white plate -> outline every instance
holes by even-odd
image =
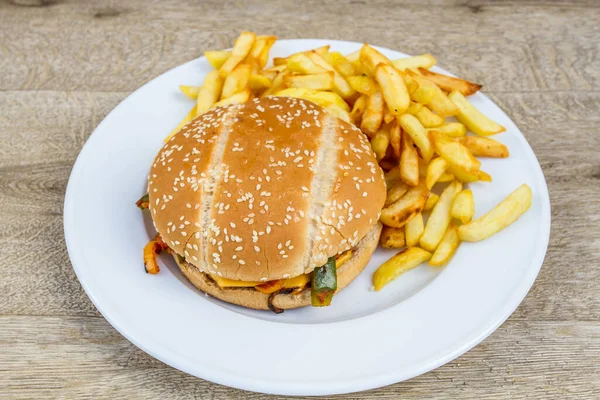
[[[148,219],[133,204],[145,191],[148,169],[164,138],[194,104],[177,90],[179,84],[199,85],[211,67],[203,57],[175,68],[148,83],[119,104],[96,129],[82,150],[71,173],[64,206],[65,237],[73,267],[85,291],[103,316],[125,337],[152,356],[187,373],[225,385],[259,392],[293,395],[323,395],[371,389],[408,379],[433,369],[461,355],[487,337],[515,310],[533,283],[542,264],[549,238],[550,218],[549,196],[541,168],[526,140],[512,121],[487,97],[478,93],[470,98],[481,111],[508,129],[494,138],[510,147],[510,159],[482,159],[482,168],[493,176],[494,182],[470,184],[476,201],[476,217],[482,214],[524,182],[534,190],[532,208],[513,225],[484,242],[462,244],[450,264],[443,269],[423,265],[407,273],[377,293],[369,291],[372,271],[394,252],[378,250],[366,270],[351,285],[335,297],[331,307],[289,310],[280,315],[232,306],[206,296],[191,286],[180,274],[170,257],[161,257],[162,272],[155,276],[143,273],[142,247],[154,233]],[[275,57],[328,44],[346,54],[359,48],[361,44],[329,40],[280,40],[271,50]],[[380,48],[390,58],[406,57],[402,53]]]

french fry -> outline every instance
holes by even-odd
[[[401,248],[405,247],[405,233],[403,228],[396,228],[384,226],[381,233],[380,240],[380,245],[385,248]]]
[[[455,179],[454,175],[448,172],[445,172],[438,178],[437,182],[440,183],[450,182]]]
[[[331,45],[323,45],[325,46],[321,46],[312,50],[313,51],[320,55],[324,54],[325,53],[329,52],[330,46]]]
[[[451,220],[450,211],[453,201],[456,196],[462,189],[462,184],[457,181],[453,181],[445,188],[440,197],[440,199],[434,207],[430,215],[423,233],[419,242],[421,247],[429,251],[434,251],[437,247],[448,227]]]
[[[341,119],[346,122],[351,123],[351,118],[348,112],[335,104],[329,104],[323,107],[331,114]]]
[[[431,128],[440,126],[445,123],[445,119],[434,113],[427,107],[423,106],[414,115],[421,123],[425,128]]]
[[[405,226],[405,233],[406,247],[413,247],[417,245],[422,234],[424,230],[424,226],[422,214],[420,212],[407,222]]]
[[[270,87],[261,94],[261,97],[264,97],[273,95],[284,88],[284,80],[287,75],[289,75],[289,71],[284,71],[277,74],[277,75],[272,81],[271,87]],[[290,96],[293,97],[298,97],[296,96]]]
[[[467,148],[471,152],[473,156],[480,157],[486,157],[505,158],[509,156],[508,148],[503,144],[490,138],[475,136],[464,136],[459,139],[459,142]]]
[[[384,178],[386,183],[386,187],[389,189],[396,181],[400,180],[400,169],[399,167],[395,167],[389,171],[384,175]]]
[[[425,68],[419,67],[418,70],[424,77],[434,83],[443,90],[447,92],[451,92],[457,90],[465,96],[468,96],[473,94],[480,90],[482,86],[478,84],[462,79],[452,77],[445,75],[432,72]]]
[[[289,74],[284,77],[284,85],[288,87],[305,88],[315,90],[332,90],[334,86],[334,73],[331,71],[321,73],[304,75],[294,74]]]
[[[436,63],[435,58],[430,54],[425,54],[416,56],[394,60],[392,62],[395,68],[401,70],[423,68],[429,68],[433,67]]]
[[[429,265],[434,266],[442,266],[448,262],[455,252],[460,242],[458,234],[458,226],[455,222],[451,222],[438,246],[432,256],[429,262]]]
[[[196,103],[195,111],[197,116],[201,115],[213,107],[214,104],[219,100],[224,82],[220,76],[218,70],[214,70],[207,74],[203,84],[198,93]]]
[[[352,76],[357,74],[357,71],[353,63],[346,59],[341,53],[337,52],[330,52],[321,54],[322,57],[339,72],[342,76],[346,77]]]
[[[384,105],[384,108],[383,121],[385,124],[389,124],[396,119],[396,116],[392,114],[387,105]]]
[[[444,173],[448,167],[447,161],[441,157],[437,157],[437,158],[432,159],[427,168],[425,183],[428,189],[432,190],[431,189],[439,179]]]
[[[389,144],[389,135],[387,131],[383,129],[374,135],[371,141],[371,145],[376,156],[377,162],[383,159],[386,153],[387,148]]]
[[[487,213],[481,217],[466,224],[461,226],[458,231],[459,238],[463,241],[473,242],[485,239],[502,230],[514,222],[524,213],[528,210],[531,204],[532,196],[532,191],[528,185],[523,184]]]
[[[383,117],[383,113],[384,103],[382,94],[379,90],[376,93],[368,97],[367,106],[363,114],[361,123],[360,128],[367,136],[372,137],[378,130],[382,122]]]
[[[196,99],[201,88],[201,86],[196,86],[180,85],[179,87],[182,93],[183,93],[190,98],[195,100]]]
[[[461,137],[466,135],[466,126],[459,122],[449,122],[437,127],[429,129],[428,132],[436,131],[444,134],[451,137]]]
[[[260,75],[265,77],[271,81],[272,82],[279,73],[278,71],[266,70],[262,70],[261,72],[260,70]]]
[[[492,180],[491,176],[483,171],[479,170],[474,172],[470,172],[463,169],[454,165],[450,164],[448,167],[448,172],[454,176],[457,180],[463,183],[469,183],[479,181],[491,182]],[[441,181],[441,177],[439,181],[437,182]]]
[[[256,34],[252,32],[243,31],[240,35],[235,41],[230,57],[223,63],[219,69],[219,74],[222,78],[226,78],[237,65],[245,59],[250,52],[254,43],[256,38]]]
[[[410,187],[400,180],[396,180],[392,185],[387,191],[386,199],[384,204],[384,208],[389,206],[397,201],[408,191]]]
[[[483,136],[487,136],[499,133],[507,130],[502,126],[493,121],[484,115],[478,110],[458,91],[453,91],[448,97],[457,107],[459,111],[456,117],[459,121],[465,125],[468,129],[476,134]]]
[[[353,123],[358,126],[360,125],[362,115],[367,106],[368,96],[362,94],[355,102],[350,113],[350,117]]]
[[[432,254],[429,252],[417,247],[412,247],[404,250],[395,255],[379,267],[374,274],[372,280],[375,291],[379,291],[386,285],[403,273],[411,269],[412,269],[431,258]]]
[[[428,191],[424,184],[422,184],[411,188],[398,200],[388,207],[382,210],[380,219],[385,225],[399,228],[404,226],[406,222],[422,211],[426,201],[428,193]]]
[[[463,169],[468,172],[475,173],[480,169],[481,162],[475,158],[465,146],[438,132],[434,131],[429,132],[429,136],[434,146],[437,153],[449,163]]]
[[[413,101],[421,105],[430,104],[433,100],[437,93],[437,92],[433,86],[417,86],[416,89],[411,92],[411,97]]]
[[[312,90],[303,88],[286,88],[275,93],[278,96],[296,97],[311,101],[325,108],[332,103],[347,112],[350,111],[347,103],[337,94],[332,92]]]
[[[381,89],[386,104],[393,115],[400,115],[404,113],[410,105],[410,99],[408,90],[402,77],[399,73],[393,66],[381,63],[375,67],[375,78]]]
[[[405,114],[397,117],[399,123],[404,131],[408,133],[411,138],[419,149],[421,155],[426,162],[429,162],[433,155],[433,147],[428,137],[427,132],[416,117],[409,114]]]
[[[244,103],[251,99],[252,97],[252,93],[250,89],[246,89],[233,95],[216,103],[213,107],[218,107],[227,105],[232,104],[237,104]]]
[[[413,95],[413,99],[426,105],[438,115],[444,117],[457,115],[460,112],[456,104],[452,101],[449,98],[437,85],[411,70],[406,70],[407,74],[418,83],[419,88]],[[419,101],[416,96],[419,90],[423,90],[430,98],[424,98]]]
[[[196,106],[194,106],[188,113],[184,118],[171,132],[164,140],[165,143],[169,141],[173,136],[181,130],[181,128],[196,117]]]
[[[450,215],[454,218],[458,219],[464,224],[468,223],[472,218],[474,214],[474,202],[472,192],[471,190],[462,190],[455,198],[452,204]]]
[[[276,36],[258,36],[253,44],[248,56],[255,63],[260,70],[265,67],[268,61],[269,52],[274,43],[276,42],[277,38]]]
[[[255,91],[259,91],[270,88],[272,85],[272,80],[267,77],[268,76],[257,74],[252,74],[249,79],[249,80],[248,84],[251,90]]]
[[[392,122],[390,129],[390,144],[393,150],[394,157],[399,161],[401,157],[401,145],[402,131],[400,126],[397,120]]]
[[[403,132],[402,137],[402,147],[399,161],[400,173],[400,179],[404,182],[411,186],[418,186],[420,177],[419,174],[419,160],[418,155],[411,138],[406,132]]]
[[[359,75],[361,76],[351,76],[346,78],[351,87],[356,91],[362,94],[369,95],[369,96],[373,94],[378,91],[378,88],[376,82],[368,76]]]
[[[248,64],[241,63],[236,66],[226,78],[224,82],[221,95],[221,99],[229,98],[235,94],[242,91],[248,87],[250,76],[252,72],[252,67]]]
[[[204,55],[213,68],[218,70],[227,61],[233,52],[225,50],[219,51],[208,51],[204,52]]]
[[[326,72],[328,70],[316,64],[307,54],[303,53],[299,53],[294,55],[287,58],[287,69],[292,72],[303,74],[314,74]]]
[[[415,93],[419,87],[419,84],[413,79],[411,75],[404,73],[402,76],[404,80],[407,87],[407,89],[411,96],[411,99],[415,94]],[[412,99],[413,101],[417,101],[416,99]]]
[[[359,57],[361,62],[369,72],[369,73],[374,76],[376,67],[380,64],[391,65],[391,61],[377,50],[365,43],[361,48]]]
[[[408,109],[406,110],[406,114],[415,115],[420,111],[423,106],[421,103],[416,103],[418,102],[411,101],[411,103]]]
[[[326,70],[334,72],[334,89],[342,98],[346,99],[350,98],[356,94],[356,92],[349,84],[343,76],[322,58],[320,54],[315,51],[307,52],[307,56],[316,64]]]
[[[430,211],[436,205],[439,200],[440,196],[434,193],[430,193],[425,205],[423,209],[423,211]]]
[[[271,67],[265,69],[261,72],[278,72],[276,73],[282,72],[290,68],[285,64],[281,64],[283,65],[275,65]],[[318,71],[321,72],[323,71]]]

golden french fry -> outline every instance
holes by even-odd
[[[278,72],[276,73],[282,72],[290,68],[285,64],[281,64],[283,65],[275,65],[271,67],[267,68],[262,71],[262,73],[267,72]],[[298,72],[296,71],[291,71],[294,72]],[[318,71],[321,72],[323,71]]]
[[[480,169],[481,162],[475,158],[465,146],[455,141],[441,133],[432,130],[429,134],[430,139],[434,146],[437,153],[449,163],[459,167],[468,172],[475,173]]]
[[[288,88],[276,92],[277,97],[278,96],[297,97],[311,101],[325,108],[331,104],[335,105],[347,112],[350,111],[348,104],[337,94],[332,92],[314,90],[302,88]]]
[[[478,84],[469,81],[433,72],[419,66],[418,70],[424,77],[434,83],[443,90],[450,92],[457,90],[465,96],[468,96],[473,94],[480,90],[482,86]]]
[[[268,61],[269,52],[274,43],[276,42],[277,38],[276,36],[260,36],[255,38],[256,39],[249,53],[248,57],[252,59],[256,63],[257,67],[261,69],[265,67]]]
[[[384,175],[384,178],[386,183],[386,187],[389,189],[396,181],[400,180],[400,169],[399,167],[395,167],[389,171]]]
[[[369,72],[371,75],[375,75],[375,70],[378,64],[391,65],[391,61],[377,50],[365,43],[361,48],[359,57],[361,62]]]
[[[287,69],[292,72],[304,74],[313,74],[327,72],[326,69],[318,65],[312,60],[304,53],[299,53],[294,55],[287,58]]]
[[[347,60],[354,64],[356,64],[360,62],[360,53],[361,49],[355,51],[350,53],[345,56]]]
[[[394,67],[400,70],[412,69],[421,68],[430,68],[434,66],[436,62],[435,58],[430,54],[422,54],[424,55],[415,56],[401,59],[393,60],[392,63]]]
[[[461,226],[458,230],[459,238],[463,241],[467,241],[471,242],[483,240],[502,230],[514,222],[524,213],[528,210],[531,204],[532,196],[532,191],[528,185],[523,184],[487,213],[481,217],[466,224]]]
[[[449,164],[448,168],[448,172],[454,176],[458,181],[465,183],[469,183],[478,181],[482,181],[491,182],[492,180],[490,175],[481,170],[470,172],[459,167],[455,165]]]
[[[455,179],[454,175],[448,172],[445,172],[438,178],[437,182],[440,183],[450,182]]]
[[[397,201],[408,191],[410,187],[400,180],[396,180],[392,185],[387,191],[387,195],[385,203],[384,208],[389,206]]]
[[[453,91],[448,97],[457,107],[459,111],[455,117],[471,131],[482,136],[487,136],[499,133],[507,130],[502,126],[493,121],[484,115],[478,110],[458,91]]]
[[[208,51],[204,52],[204,56],[205,56],[212,67],[218,70],[227,60],[231,56],[232,52],[227,50],[222,50],[220,51]]]
[[[434,185],[444,173],[448,167],[447,161],[441,157],[436,158],[432,159],[427,168],[426,178],[425,180],[427,188],[431,190]]]
[[[417,86],[411,93],[411,97],[413,101],[414,101],[418,104],[423,105],[430,104],[431,102],[437,94],[437,92],[434,87],[430,86]],[[414,81],[416,85],[416,81]]]
[[[423,106],[414,115],[421,123],[425,128],[431,128],[440,126],[446,122],[444,118],[434,113],[427,107]]]
[[[221,99],[229,98],[235,94],[240,92],[247,88],[252,71],[252,67],[248,64],[241,63],[237,65],[225,79],[221,95]]]
[[[331,45],[323,45],[325,46],[321,46],[312,50],[313,51],[320,55],[324,54],[325,53],[329,52],[330,46]]]
[[[268,76],[257,74],[252,74],[249,79],[249,80],[248,84],[251,90],[255,91],[259,91],[270,88],[272,85],[272,80],[267,77]]]
[[[346,78],[351,87],[356,91],[362,94],[371,95],[375,93],[378,89],[376,82],[368,76],[364,76],[360,75],[361,76],[351,76]]]
[[[397,116],[393,115],[387,106],[388,105],[384,105],[384,108],[383,121],[385,124],[389,124],[395,121],[396,117]]]
[[[434,207],[430,215],[423,233],[419,242],[421,247],[429,251],[434,251],[437,247],[448,227],[451,220],[450,211],[453,201],[456,196],[462,189],[462,184],[457,181],[453,181],[445,188],[440,197],[440,199]]]
[[[190,98],[195,100],[196,99],[201,88],[201,86],[196,86],[180,85],[179,87],[182,93],[183,93]]]
[[[418,155],[411,138],[406,132],[403,132],[402,137],[402,144],[401,153],[399,161],[400,173],[400,179],[404,182],[411,186],[418,186],[420,177],[419,174],[419,160]]]
[[[321,55],[325,58],[327,62],[335,68],[342,76],[346,77],[352,76],[357,74],[357,71],[353,63],[351,63],[348,59],[338,52],[322,53]]]
[[[214,104],[213,108],[227,105],[232,104],[237,104],[246,102],[252,98],[252,93],[249,88],[244,90],[233,95]]]
[[[195,110],[197,116],[201,115],[213,107],[214,104],[219,100],[224,82],[220,76],[218,70],[214,70],[207,74],[202,86],[199,91],[197,97]]]
[[[349,84],[343,76],[322,58],[320,54],[315,51],[311,51],[306,54],[314,63],[328,71],[334,72],[334,89],[341,97],[345,99],[350,98],[356,94],[356,92]]]
[[[368,95],[361,95],[355,102],[350,113],[351,120],[355,125],[360,126],[361,120],[363,113],[367,106]]]
[[[181,130],[181,128],[196,117],[196,106],[194,106],[188,113],[184,118],[171,132],[164,140],[165,143],[169,141],[173,136]]]
[[[424,184],[422,184],[411,188],[398,200],[390,206],[383,209],[381,213],[380,219],[385,225],[399,228],[404,226],[406,222],[417,214],[421,212],[427,199],[428,191]]]
[[[405,226],[405,233],[406,247],[413,247],[417,245],[422,234],[424,230],[424,226],[422,214],[420,212],[407,222]]]
[[[411,75],[404,73],[402,76],[404,80],[407,87],[408,92],[409,92],[413,101],[419,101],[416,99],[412,98],[412,97],[416,95],[417,97],[419,96],[414,93],[419,89],[419,84],[413,79]],[[421,96],[425,95],[425,93],[421,93]],[[411,113],[407,111],[407,113],[413,114]]]
[[[334,73],[331,71],[321,73],[304,75],[294,74],[289,74],[284,77],[284,85],[288,87],[303,88],[315,90],[332,90],[334,86]]]
[[[401,145],[402,131],[400,126],[397,120],[392,122],[390,129],[390,144],[393,150],[394,157],[399,161],[401,157]]]
[[[472,192],[471,190],[463,190],[456,196],[452,204],[450,215],[454,218],[459,219],[464,225],[471,220],[474,214],[474,202]]]
[[[361,123],[360,127],[362,131],[370,137],[372,137],[378,130],[382,122],[383,117],[383,113],[384,103],[382,94],[379,90],[376,93],[368,97],[367,106],[363,114]]]
[[[475,136],[464,136],[459,139],[459,142],[465,146],[471,152],[473,156],[480,157],[486,157],[505,158],[509,156],[509,149],[503,144],[490,138]]]
[[[335,104],[331,103],[324,106],[324,108],[331,114],[341,119],[346,122],[351,123],[352,121],[350,116],[348,112],[342,108]]]
[[[374,274],[372,280],[375,291],[379,291],[387,284],[403,273],[411,269],[412,269],[431,258],[432,254],[429,252],[417,247],[412,247],[404,250],[395,255],[379,267]]]
[[[375,78],[380,87],[386,104],[393,115],[401,115],[407,110],[410,105],[410,99],[408,90],[402,77],[398,71],[393,66],[381,63],[376,66],[374,73]]]
[[[434,193],[430,193],[425,205],[423,209],[423,211],[430,211],[436,205],[439,200],[440,196]]]
[[[256,38],[256,34],[252,32],[243,31],[240,35],[235,41],[230,57],[224,62],[219,69],[219,74],[222,78],[226,78],[237,65],[245,59],[250,52],[254,43]]]
[[[420,111],[423,106],[421,103],[416,103],[418,102],[411,101],[411,103],[408,109],[406,110],[406,114],[415,115]]]
[[[405,247],[405,233],[403,228],[396,228],[392,227],[384,226],[381,233],[380,240],[380,245],[385,248],[401,248]]]
[[[371,140],[371,146],[376,156],[377,161],[381,160],[385,157],[386,153],[389,143],[389,134],[386,129],[382,129],[375,134]]]
[[[433,147],[428,137],[427,132],[415,116],[408,114],[404,114],[396,118],[404,131],[407,132],[418,148],[423,159],[427,162],[433,157]]]
[[[260,76],[263,76],[268,79],[272,82],[279,73],[280,72],[275,71],[263,70],[261,71],[260,72]]]
[[[419,88],[413,95],[413,99],[426,105],[438,115],[444,117],[457,115],[460,112],[456,104],[436,85],[422,76],[411,70],[407,70],[407,75],[411,76],[418,84]],[[415,97],[420,90],[422,90],[430,97],[421,99],[420,101]]]
[[[480,170],[479,169],[478,174],[479,181],[490,182],[492,182],[492,178],[493,177],[484,171]]]
[[[466,135],[466,126],[459,122],[450,122],[443,125],[433,128],[427,130],[430,131],[436,131],[444,134],[451,137],[461,137]]]
[[[443,265],[449,261],[449,260],[455,252],[460,242],[458,234],[458,226],[455,222],[451,222],[438,246],[432,256],[429,262],[429,265],[434,266],[439,266]]]

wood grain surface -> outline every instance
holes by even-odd
[[[62,227],[62,208],[67,180],[77,154],[95,127],[124,97],[149,80],[171,68],[201,55],[205,50],[228,47],[239,31],[246,29],[287,38],[324,38],[363,41],[413,54],[431,52],[443,68],[484,85],[484,90],[520,127],[540,161],[549,186],[552,205],[552,233],[546,260],[534,287],[516,312],[488,339],[453,362],[407,382],[357,394],[332,397],[348,399],[599,399],[600,395],[600,4],[597,0],[507,1],[378,0],[244,1],[148,1],[0,0],[0,399],[92,398],[97,399],[261,399],[269,396],[231,389],[186,375],[150,357],[123,338],[99,315],[76,279],[66,251]]]

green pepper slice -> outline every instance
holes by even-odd
[[[330,257],[325,265],[314,269],[311,282],[311,300],[312,306],[316,307],[329,306],[333,296],[337,289],[337,282],[336,261],[335,257]]]
[[[142,210],[147,209],[148,209],[149,205],[149,194],[145,194],[136,202],[136,206]]]

